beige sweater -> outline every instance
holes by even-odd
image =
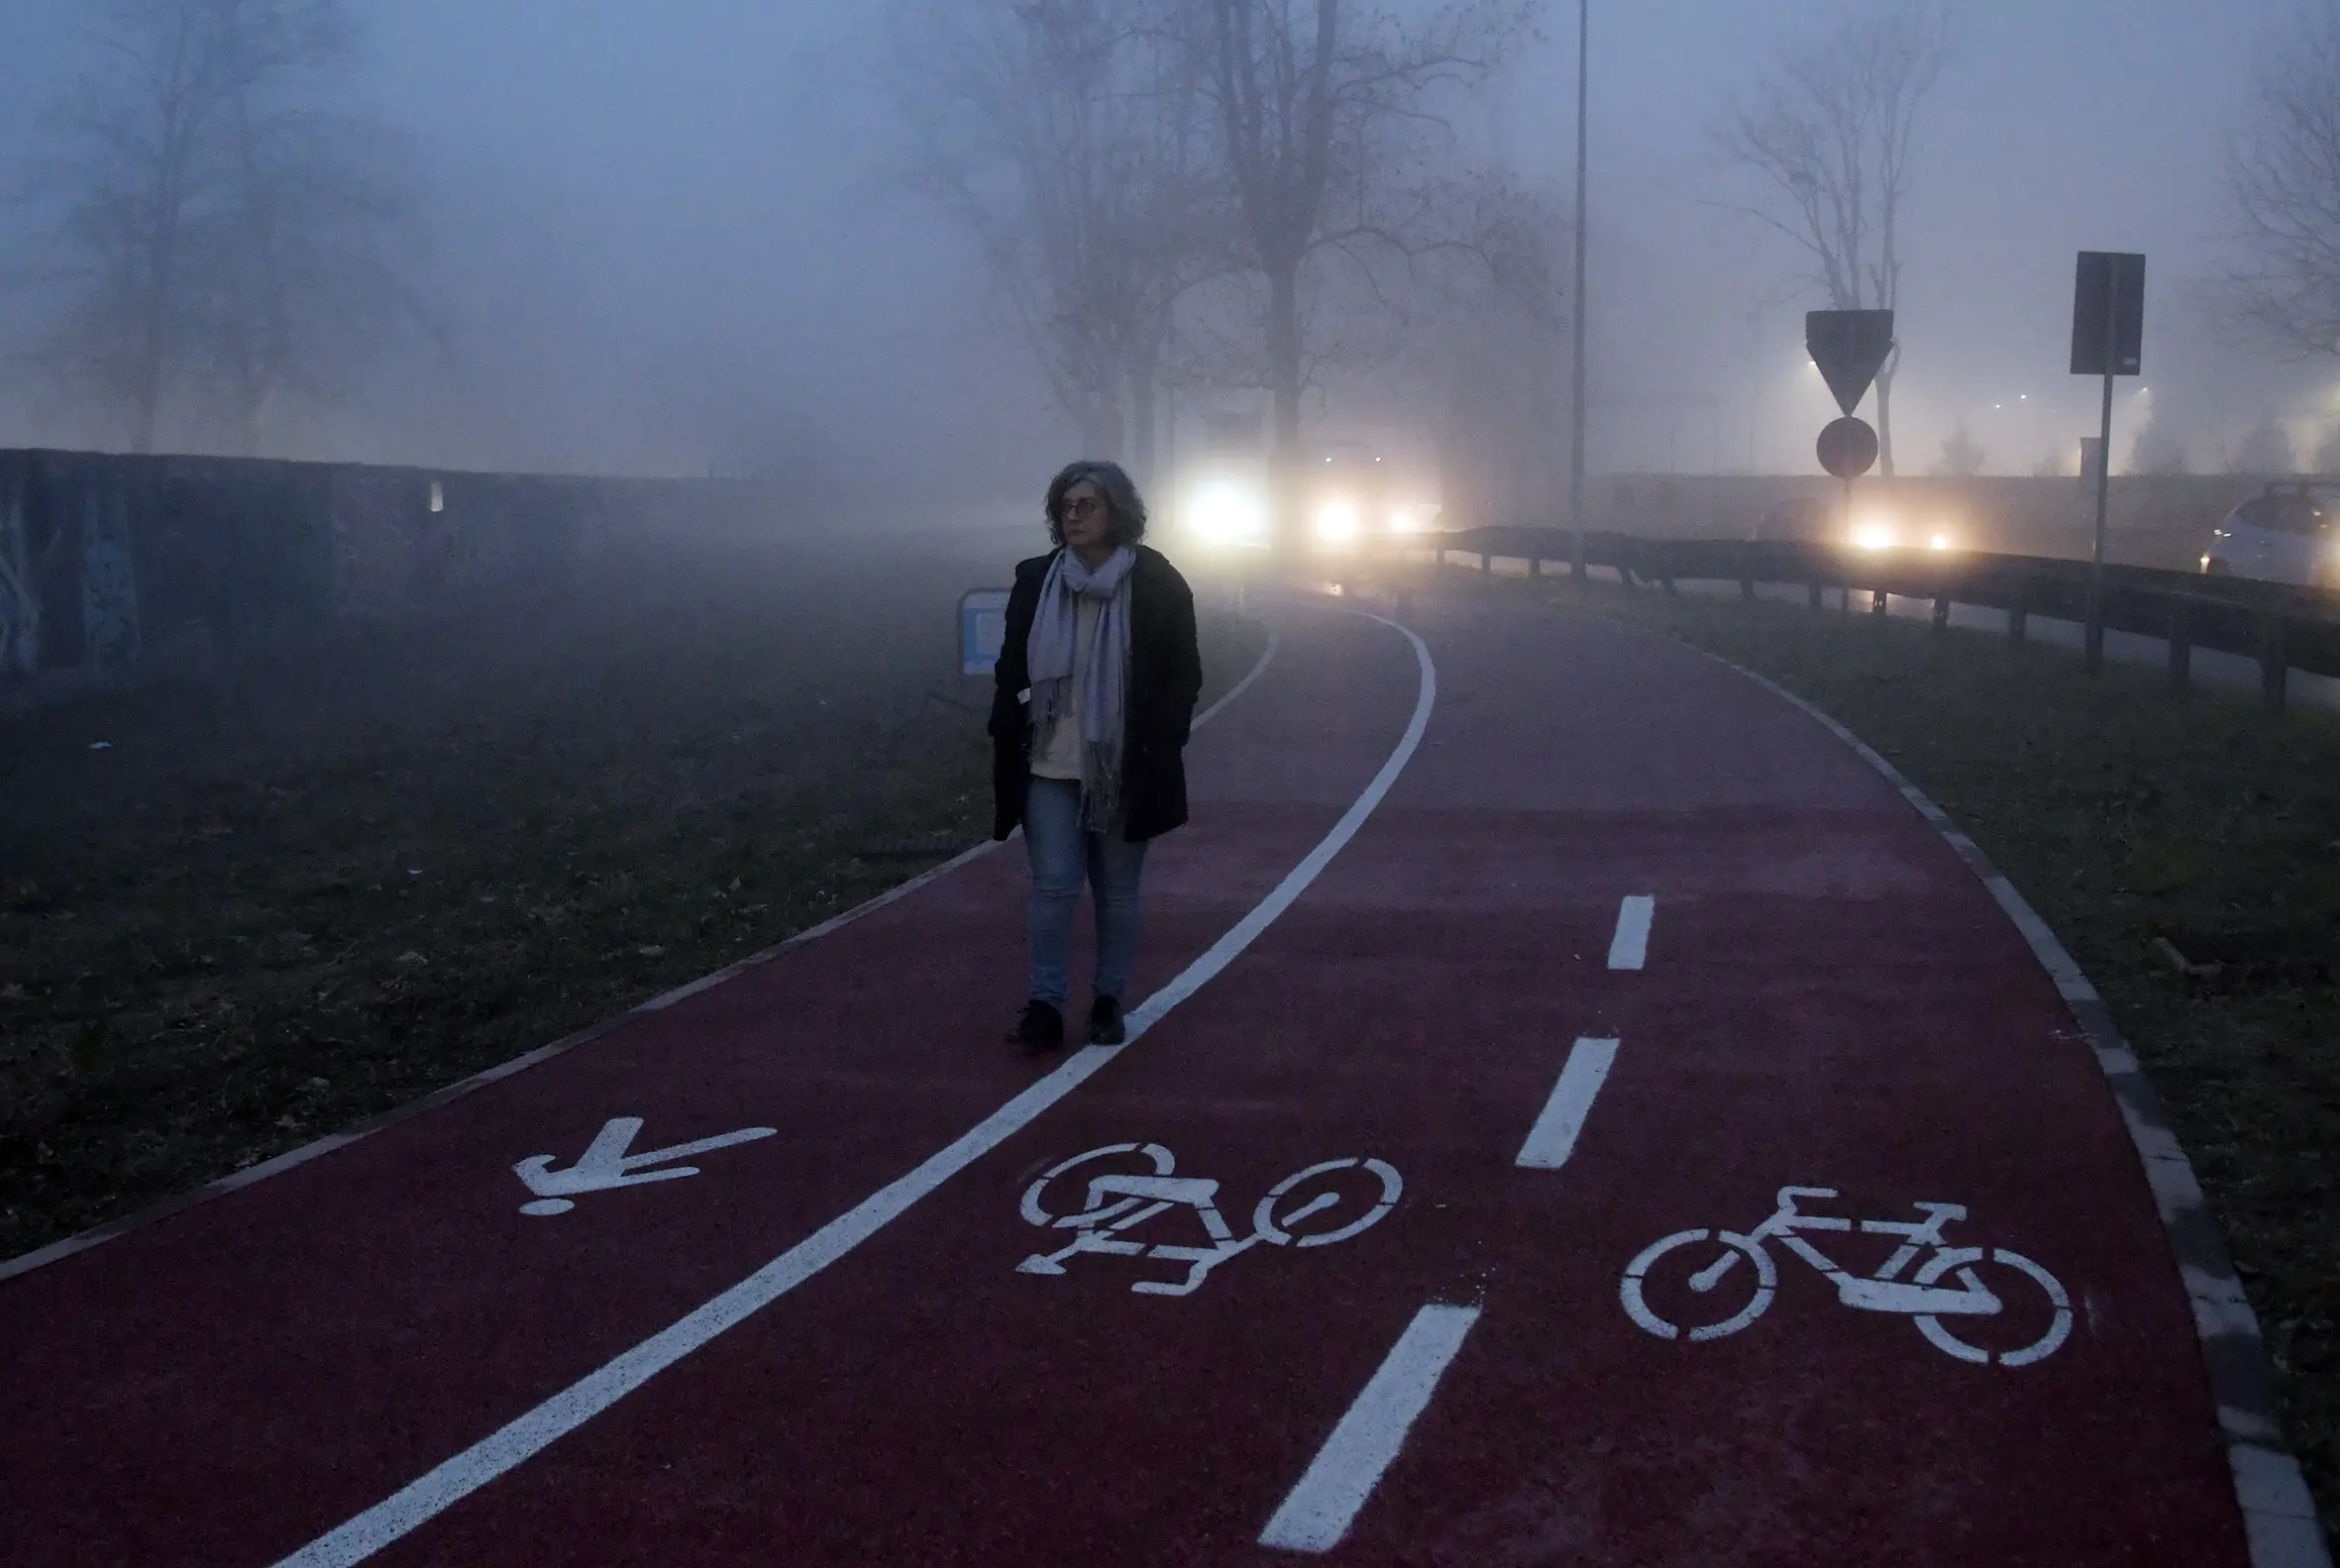
[[[1078,782],[1082,779],[1081,759],[1082,729],[1080,720],[1089,673],[1087,656],[1103,606],[1102,601],[1085,596],[1078,597],[1074,666],[1069,705],[1045,751],[1032,759],[1030,773],[1036,777]]]

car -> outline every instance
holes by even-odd
[[[1403,540],[1434,531],[1442,513],[1435,484],[1425,484],[1402,464],[1361,441],[1327,441],[1312,452],[1296,476],[1301,542],[1318,551],[1340,553],[1380,541]],[[1253,454],[1221,452],[1214,455],[1183,493],[1180,515],[1184,529],[1196,544],[1213,552],[1267,550],[1271,544],[1274,488],[1267,461]]]
[[[1304,477],[1306,513],[1311,534],[1318,549],[1342,551],[1371,540],[1401,539],[1434,529],[1440,514],[1439,503],[1425,494],[1430,489],[1400,462],[1365,441],[1333,440],[1322,443]]]
[[[2198,564],[2201,574],[2253,578],[2308,586],[2340,588],[2340,485],[2276,480],[2260,495],[2238,504],[2215,528]]]
[[[1264,550],[1268,544],[1268,505],[1264,488],[1255,475],[1220,470],[1209,471],[1194,487],[1184,502],[1183,517],[1187,530],[1202,547],[1214,551]]]
[[[1753,526],[1748,536],[1751,542],[1776,541],[1822,543],[1841,541],[1862,551],[1871,552],[1920,547],[1939,553],[1966,548],[1959,542],[1966,532],[1954,516],[1937,512],[1930,516],[1917,512],[1911,503],[1891,496],[1865,497],[1857,503],[1848,530],[1842,501],[1829,496],[1807,493],[1788,497],[1771,506]]]

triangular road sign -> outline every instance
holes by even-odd
[[[1893,347],[1893,312],[1889,310],[1829,310],[1807,312],[1806,346],[1845,415],[1852,416]]]

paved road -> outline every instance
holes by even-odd
[[[1279,653],[1192,750],[1197,822],[1159,847],[1133,1043],[1032,1063],[997,1042],[1019,993],[1018,853],[984,854],[881,910],[562,1056],[251,1187],[0,1285],[0,1512],[17,1564],[1110,1563],[1800,1564],[2242,1564],[2243,1532],[2185,1295],[2135,1152],[2074,1019],[2006,917],[1937,834],[1854,753],[1782,701],[1694,654],[1598,620],[1428,604],[1400,630],[1318,601],[1278,610]],[[564,1192],[557,1177],[598,1141],[606,1189]],[[620,1157],[735,1132],[740,1141],[626,1169]]]

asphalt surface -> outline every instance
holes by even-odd
[[[1156,846],[1131,1045],[1031,1060],[1001,1041],[1020,999],[1020,845],[981,856],[866,917],[555,1059],[241,1191],[0,1284],[0,1503],[10,1564],[1114,1563],[1794,1564],[2243,1564],[2243,1531],[2184,1290],[2116,1103],[2055,988],[1981,885],[1885,781],[1803,713],[1690,651],[1591,618],[1433,602],[1394,627],[1321,600],[1277,608],[1275,660],[1191,748],[1195,822]],[[609,1159],[734,1132],[755,1136],[629,1172],[697,1175],[562,1194],[556,1179],[601,1137]]]

